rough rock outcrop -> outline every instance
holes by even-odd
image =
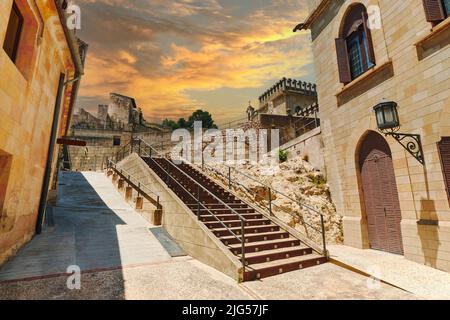
[[[317,243],[321,243],[321,233],[317,231],[321,229],[320,216],[317,212],[323,213],[324,217],[327,243],[332,244],[342,243],[343,239],[342,217],[337,214],[335,207],[332,203],[328,186],[323,174],[315,169],[308,163],[300,158],[290,160],[275,167],[270,167],[259,165],[245,164],[234,167],[242,173],[231,170],[232,181],[239,181],[239,185],[233,184],[234,191],[242,198],[264,208],[268,208],[269,202],[269,187],[281,193],[270,192],[272,199],[272,207],[274,215],[294,228],[305,234]],[[208,164],[213,168],[222,174],[222,175],[205,166],[206,171],[213,178],[227,185],[228,168],[222,164]]]

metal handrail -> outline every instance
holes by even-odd
[[[176,166],[173,162],[169,161],[167,162],[170,164],[181,173],[196,184],[198,184],[201,188],[212,196],[217,200],[220,202],[222,202],[225,206],[231,210],[235,211],[238,216],[239,216],[245,223],[246,219],[227,204],[224,202],[218,197],[211,192],[197,181],[191,177],[185,172]],[[145,144],[157,152],[158,155],[162,158],[169,160],[163,155],[162,155],[150,145],[144,141],[145,140],[139,139]]]
[[[132,138],[129,142],[119,149],[116,153],[116,161],[118,162],[126,157],[125,154],[126,150],[131,147],[132,147],[132,143],[133,139]],[[122,157],[119,161],[119,155],[122,155]]]
[[[110,159],[108,159],[108,162],[113,165],[109,168],[113,168],[120,171],[121,173],[125,172],[127,177],[132,178],[134,178],[140,184],[139,179],[138,179],[127,171],[128,170],[122,169],[117,169],[117,163],[115,163]],[[139,186],[142,188],[142,187],[146,188],[149,192],[155,196],[159,197],[160,195],[160,194],[152,190],[148,187],[148,186],[144,185]],[[132,180],[130,179],[129,179],[130,181]]]
[[[309,122],[302,127],[298,130],[296,130],[297,132],[303,130],[313,123],[316,124],[316,127],[310,130],[311,131],[321,126],[317,124],[317,119],[315,119],[310,122]],[[283,149],[284,151],[289,150],[293,148],[299,144],[303,142],[304,141],[302,141]],[[305,130],[302,135],[306,133]],[[301,136],[300,134],[299,136]]]
[[[241,240],[238,235],[235,234],[230,228],[225,225],[223,221],[218,218],[212,213],[210,209],[206,207],[204,201],[203,203],[198,199],[200,196],[198,193],[197,197],[197,204],[200,206],[216,219],[222,225],[239,241],[241,242]],[[195,194],[185,188],[185,186],[178,181],[170,175],[170,174],[167,170],[154,160],[150,158],[165,174],[166,172],[167,176],[167,177],[171,178],[174,182],[178,184],[182,189],[194,198],[195,198]],[[200,210],[198,209],[197,214],[198,219]]]
[[[133,184],[139,189],[138,192],[138,197],[140,196],[139,192],[144,191],[143,188],[144,188],[148,191],[154,196],[155,196],[157,200],[151,199],[157,203],[154,205],[159,209],[163,208],[162,207],[160,203],[160,195],[156,192],[152,190],[147,186],[145,184],[141,184],[141,182],[137,178],[130,174],[127,170],[123,169],[118,169],[117,167],[117,163],[115,163],[110,159],[108,159],[108,168],[112,169],[128,180],[128,184]],[[135,179],[135,182],[132,181],[131,178]],[[147,195],[150,199],[152,198],[148,195]]]
[[[311,207],[298,201],[276,189],[246,174],[239,170],[234,167],[224,164],[224,166],[249,179],[267,188],[268,189],[270,189],[276,193],[281,195],[290,200],[297,203],[298,204],[302,207],[304,207],[320,215],[324,215],[312,207]],[[224,175],[218,171],[218,170],[209,165],[205,163],[201,164],[204,165],[216,171],[222,175]]]
[[[242,251],[241,256],[241,260],[244,273],[246,265],[245,250],[245,224],[248,220],[244,217],[226,203],[203,186],[201,184],[175,165],[170,159],[168,159],[161,154],[149,144],[145,141],[140,138],[135,140],[139,140],[149,147],[150,149],[155,151],[160,157],[167,160],[167,163],[171,165],[177,170],[197,185],[198,191],[197,203],[198,207],[197,217],[200,219],[200,206],[201,206],[222,225],[241,243],[241,247]],[[217,200],[220,203],[230,210],[238,217],[241,222],[241,237],[237,236],[230,228],[212,213],[210,209],[200,202],[200,189],[201,189]],[[168,175],[166,176],[174,181],[180,186],[189,194],[195,199],[195,195],[186,189],[181,183],[171,176],[170,172],[162,167],[157,161],[153,160],[151,155],[148,154],[140,148],[140,152],[146,154],[162,171]]]
[[[237,181],[232,179],[231,174],[231,170],[233,170],[237,173],[257,183],[266,188],[269,192],[269,200],[268,208],[264,208],[269,211],[270,215],[273,215],[272,205],[279,208],[281,208],[272,202],[272,196],[273,192],[280,195],[297,204],[299,207],[304,208],[320,216],[321,224],[321,229],[308,223],[303,221],[304,224],[310,227],[317,232],[321,233],[322,237],[323,251],[325,255],[327,251],[326,244],[326,237],[324,221],[324,214],[320,212],[308,205],[300,202],[287,195],[248,175],[231,166],[224,164],[228,169],[228,175],[226,175],[215,168],[207,164],[203,161],[201,165],[207,167],[223,177],[228,180],[229,187],[231,190],[231,184],[235,184],[240,186],[249,192],[251,191],[245,186],[241,183]]]

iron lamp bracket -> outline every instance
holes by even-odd
[[[425,165],[425,162],[421,138],[420,134],[408,134],[400,133],[393,131],[389,132],[383,132],[386,136],[390,136],[392,137],[403,146],[403,148],[407,151],[423,165]]]

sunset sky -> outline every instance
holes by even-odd
[[[167,117],[176,120],[180,117],[189,115],[194,109],[202,108],[212,113],[217,124],[242,118],[249,100],[256,106],[258,97],[272,84],[283,77],[289,77],[313,81],[314,77],[310,47],[310,37],[308,33],[292,33],[293,27],[307,16],[303,0],[76,0],[73,2],[81,7],[81,30],[77,35],[89,44],[88,56],[77,105],[89,110],[95,110],[98,103],[107,103],[110,91],[134,97],[149,121],[158,122]]]

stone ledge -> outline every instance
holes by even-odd
[[[431,30],[431,32],[417,42],[415,44],[419,61],[420,61],[433,54],[445,47],[450,43],[450,18],[447,18],[446,20],[439,24]]]
[[[372,68],[361,76],[351,82],[343,87],[341,91],[336,94],[338,107],[339,107],[349,102],[355,98],[363,94],[371,89],[375,87],[394,76],[393,64],[392,60],[388,60],[388,61],[380,65],[376,66]]]

